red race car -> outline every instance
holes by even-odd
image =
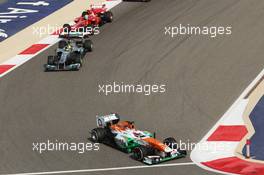
[[[75,24],[72,26],[68,25],[70,24],[66,24],[62,27],[65,29],[67,29],[68,32],[73,30],[73,29],[77,31],[82,32],[84,31],[89,32],[92,34],[94,34],[95,30],[99,28],[101,26],[106,23],[109,23],[113,21],[113,14],[111,11],[107,11],[107,8],[104,6],[106,5],[96,6],[92,5],[91,8],[83,12],[82,15],[74,20]]]

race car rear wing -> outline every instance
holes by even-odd
[[[120,120],[120,118],[118,114],[113,113],[113,114],[102,116],[96,116],[96,118],[97,126],[102,128],[106,127],[110,124],[115,124],[119,122]]]
[[[92,4],[91,3],[90,8],[105,8],[106,6],[106,4]]]

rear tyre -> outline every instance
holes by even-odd
[[[113,20],[113,13],[110,11],[106,11],[108,12],[105,12],[103,16],[103,20],[107,23],[111,23]]]
[[[91,133],[91,138],[93,142],[97,143],[101,143],[105,138],[107,133],[105,129],[103,128],[96,128],[92,130]]]

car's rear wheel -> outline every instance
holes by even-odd
[[[104,22],[105,21],[107,23],[111,23],[113,20],[113,13],[110,11],[108,11],[104,13],[102,18]]]
[[[83,44],[83,48],[84,47],[86,51],[91,52],[93,51],[93,42],[90,40],[85,40]]]
[[[92,130],[91,133],[91,138],[93,142],[100,143],[105,139],[107,133],[105,129],[103,128],[96,128]]]

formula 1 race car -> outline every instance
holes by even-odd
[[[104,116],[97,116],[96,118],[97,124],[97,128],[93,129],[90,133],[91,133],[91,140],[94,142],[103,143],[119,149],[125,152],[132,154],[131,157],[137,160],[149,165],[156,164],[169,160],[181,158],[186,156],[187,154],[186,150],[179,149],[177,143],[175,139],[171,137],[165,139],[161,142],[155,138],[155,133],[151,133],[147,131],[143,131],[135,129],[134,122],[128,121],[120,121],[120,118],[118,114],[112,114]]]
[[[105,5],[100,6],[96,6],[92,5],[91,8],[83,12],[82,15],[74,20],[75,24],[72,26],[68,24],[64,24],[63,27],[65,29],[69,32],[73,30],[76,31],[84,31],[89,32],[92,34],[96,33],[93,31],[97,28],[98,28],[106,23],[109,23],[113,21],[113,14],[111,11],[107,11]]]
[[[91,52],[93,48],[93,44],[91,40],[87,39],[87,36],[84,36],[81,34],[76,33],[75,35],[60,35],[60,39],[61,37],[63,39],[58,42],[58,47],[56,50],[56,55],[52,56],[48,56],[47,64],[44,65],[45,71],[49,71],[68,70],[78,70],[82,67],[83,59],[87,52]]]
[[[106,23],[111,23],[113,20],[113,13],[111,11],[107,11],[105,4],[101,6],[90,5],[90,9],[89,9],[83,12],[81,17],[84,18],[90,18],[91,22],[95,24],[93,25],[97,25],[100,26]],[[75,22],[78,22],[79,20],[79,18],[77,18],[76,17]]]

